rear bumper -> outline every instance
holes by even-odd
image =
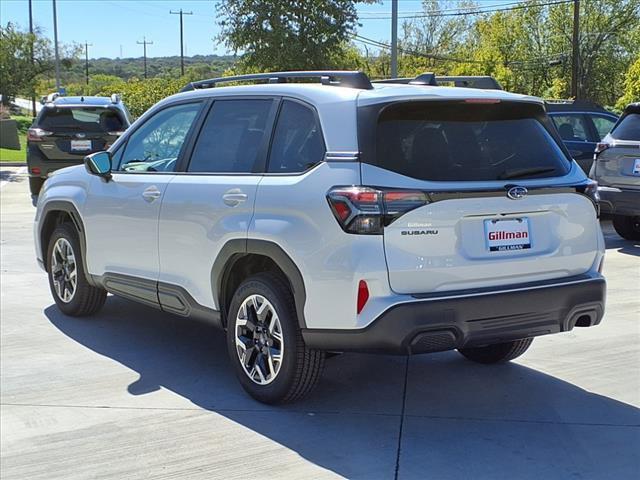
[[[29,176],[33,177],[46,178],[50,174],[57,170],[67,167],[82,164],[84,160],[84,156],[78,156],[77,159],[65,159],[63,160],[47,159],[34,147],[29,147],[27,154],[27,163]],[[40,173],[34,174],[32,171],[34,167],[40,169]]]
[[[425,296],[409,302],[396,305],[385,311],[365,329],[346,330],[306,329],[301,332],[308,347],[322,350],[378,352],[382,353],[411,354],[449,350],[463,347],[484,345],[572,330],[576,326],[591,326],[599,324],[604,313],[606,290],[606,283],[601,275],[594,273],[553,282],[540,282],[504,288],[499,291],[481,290],[462,292],[443,298]]]
[[[640,215],[640,190],[636,190],[612,187],[604,186],[599,186],[598,190],[600,198],[600,204],[601,212],[605,214],[614,214],[634,216]]]

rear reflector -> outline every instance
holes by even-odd
[[[360,280],[358,285],[357,308],[357,314],[360,314],[367,302],[369,298],[369,292],[367,284],[365,280]]]
[[[36,175],[40,175],[41,173],[41,169],[38,167],[34,167],[31,169],[31,173]]]

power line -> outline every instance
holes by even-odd
[[[193,12],[185,12],[181,9],[177,12],[171,11],[168,13],[178,15],[180,16],[180,46],[181,68],[181,75],[184,76],[184,54],[183,31],[183,15],[193,15]]]
[[[399,52],[436,60],[456,62],[457,63],[463,63],[484,64],[484,62],[476,60],[467,60],[446,56],[421,52],[398,47]],[[529,64],[542,63],[549,60],[561,59],[567,56],[567,52],[559,52],[561,53],[551,54],[545,56],[523,60],[506,62],[505,66],[523,66]],[[365,37],[357,35],[353,35],[353,39],[361,43],[379,48],[390,49],[390,45]]]
[[[465,11],[459,11],[448,13],[445,11],[440,11],[432,13],[426,13],[408,16],[401,16],[398,18],[407,19],[430,18],[475,15],[498,12],[509,11],[558,5],[572,3],[574,0],[557,0],[549,2],[531,4],[527,2],[521,2],[510,7],[489,9],[481,6],[477,7],[473,10]],[[371,20],[390,19],[390,16],[370,17],[360,16],[359,19],[366,20]]]
[[[399,52],[407,54],[436,60],[447,61],[458,63],[467,63],[482,64],[483,62],[476,60],[467,60],[446,56],[414,51],[409,49],[398,47]],[[368,45],[380,48],[391,49],[390,45],[365,37],[358,35],[351,35],[355,40]]]
[[[93,46],[93,44],[89,44],[85,39],[85,76],[87,86],[89,83],[89,72],[88,67],[89,69],[88,46]]]
[[[147,79],[147,56],[146,49],[147,45],[152,45],[154,41],[146,41],[146,37],[143,37],[143,41],[142,42],[138,41],[135,43],[142,45],[143,45],[143,52],[144,72],[144,78]]]

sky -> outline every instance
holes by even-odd
[[[208,54],[234,54],[215,38],[219,33],[219,27],[216,23],[215,10],[216,0],[181,1],[176,0],[57,0],[58,36],[61,43],[89,43],[89,58],[108,57],[141,57],[143,46],[136,43],[145,39],[154,43],[146,47],[148,57],[179,55],[179,15],[170,15],[169,10],[177,11],[181,9],[194,15],[184,16],[185,55]],[[362,27],[358,28],[358,34],[375,40],[388,42],[390,38],[390,20],[386,18],[375,18],[391,15],[391,1],[386,0],[376,4],[361,4],[357,6]],[[0,23],[5,26],[7,22],[15,23],[28,30],[28,0],[0,0]],[[33,15],[35,25],[41,28],[46,36],[53,39],[53,0],[33,0]],[[399,15],[421,11],[421,0],[399,0]],[[478,0],[477,4],[498,5],[509,0]]]

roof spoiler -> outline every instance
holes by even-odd
[[[219,84],[233,82],[249,82],[286,83],[290,80],[295,79],[316,79],[323,85],[337,86],[360,89],[372,89],[373,87],[367,75],[360,71],[291,71],[289,72],[279,72],[252,74],[223,77],[191,82],[179,91],[184,92],[198,89],[213,88]]]

